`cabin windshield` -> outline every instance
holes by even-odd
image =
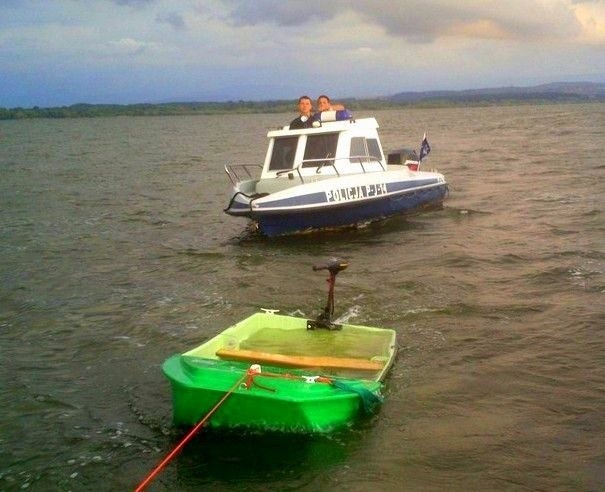
[[[374,160],[382,160],[382,154],[378,140],[374,138],[355,137],[351,139],[350,158],[367,162]]]
[[[304,161],[320,159],[325,159],[327,158],[333,160],[335,157],[339,133],[327,133],[329,134],[308,135],[306,145],[304,156]],[[318,162],[310,162],[308,165],[312,166],[321,164]]]
[[[377,139],[373,138],[368,138],[370,139],[366,139],[366,141],[368,149],[368,154],[372,157],[378,159],[382,161],[383,157],[379,143]]]
[[[289,137],[275,138],[270,162],[269,166],[269,170],[273,171],[293,168],[294,160],[298,139],[297,135],[296,137]]]

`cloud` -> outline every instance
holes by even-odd
[[[224,0],[225,5],[231,8],[230,18],[237,25],[255,25],[267,23],[272,23],[282,26],[294,26],[303,25],[312,21],[319,22],[333,18],[338,12],[343,10],[343,3],[339,0],[333,0],[328,2],[321,0],[309,0],[302,2],[291,2],[275,0],[257,0],[253,1],[241,0]]]
[[[112,56],[123,56],[138,55],[142,53],[151,46],[150,44],[130,38],[123,38],[117,41],[110,41],[105,44],[104,54]]]
[[[589,44],[605,44],[605,2],[592,1],[594,2],[587,1],[579,2],[575,2],[574,12],[578,22],[582,28],[580,36],[580,40]]]
[[[574,15],[573,4],[568,1],[555,2],[542,0],[510,0],[506,2],[487,2],[479,0],[462,1],[456,0],[438,0],[434,1],[410,0],[405,2],[392,2],[387,5],[381,0],[358,1],[334,0],[327,2],[312,0],[305,2],[285,2],[281,0],[224,0],[224,4],[229,7],[231,21],[237,25],[273,24],[284,27],[327,22],[346,12],[353,12],[363,21],[373,23],[391,35],[413,43],[430,43],[441,37],[454,37],[474,39],[545,40],[572,38],[578,34],[582,27]]]
[[[187,28],[186,22],[184,20],[183,16],[175,12],[170,12],[163,14],[158,14],[155,20],[159,23],[165,23],[171,26],[176,30],[186,30]]]

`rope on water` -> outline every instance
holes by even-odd
[[[259,384],[254,380],[255,376],[266,376],[278,378],[304,380],[310,383],[320,383],[329,384],[339,389],[349,392],[355,393],[360,397],[362,405],[362,409],[365,414],[369,414],[374,413],[376,409],[382,402],[382,397],[363,387],[359,387],[326,377],[320,376],[299,376],[286,373],[271,373],[261,372],[261,368],[258,364],[254,364],[246,372],[225,394],[216,404],[161,462],[154,468],[140,484],[136,487],[135,492],[142,492],[162,470],[178,453],[221,406],[233,392],[243,384],[245,388],[250,389],[253,384],[265,390],[274,391],[276,390]]]
[[[218,402],[203,418],[179,443],[148,475],[136,488],[135,492],[142,492],[160,472],[198,431],[209,419],[236,389],[240,387],[241,383],[248,377],[248,373],[246,373],[236,382]]]

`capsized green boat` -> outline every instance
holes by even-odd
[[[169,358],[163,365],[163,371],[172,384],[173,420],[176,425],[193,425],[199,422],[238,381],[243,383],[233,391],[211,418],[208,425],[217,428],[245,428],[253,430],[301,433],[325,433],[349,425],[366,413],[374,411],[380,402],[383,381],[394,359],[396,351],[396,335],[394,330],[344,324],[337,330],[308,329],[309,319],[280,315],[271,311],[257,313],[237,323],[193,350]]]
[[[349,266],[345,261],[335,258],[312,269],[330,271],[328,301],[323,313],[315,320],[279,315],[273,310],[257,313],[230,327],[198,347],[183,354],[174,355],[163,364],[163,370],[172,385],[173,419],[176,425],[194,425],[211,415],[208,426],[219,428],[245,428],[253,430],[299,433],[324,433],[349,425],[363,415],[374,412],[382,401],[383,381],[396,355],[396,334],[394,330],[347,324],[335,324],[332,320],[334,309],[334,286],[337,273]]]

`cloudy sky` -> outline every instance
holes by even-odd
[[[304,93],[313,96],[326,92],[336,98],[382,96],[404,91],[534,85],[551,81],[605,81],[605,0],[245,0],[0,0],[0,107],[60,106],[81,102],[100,103],[293,99]]]

